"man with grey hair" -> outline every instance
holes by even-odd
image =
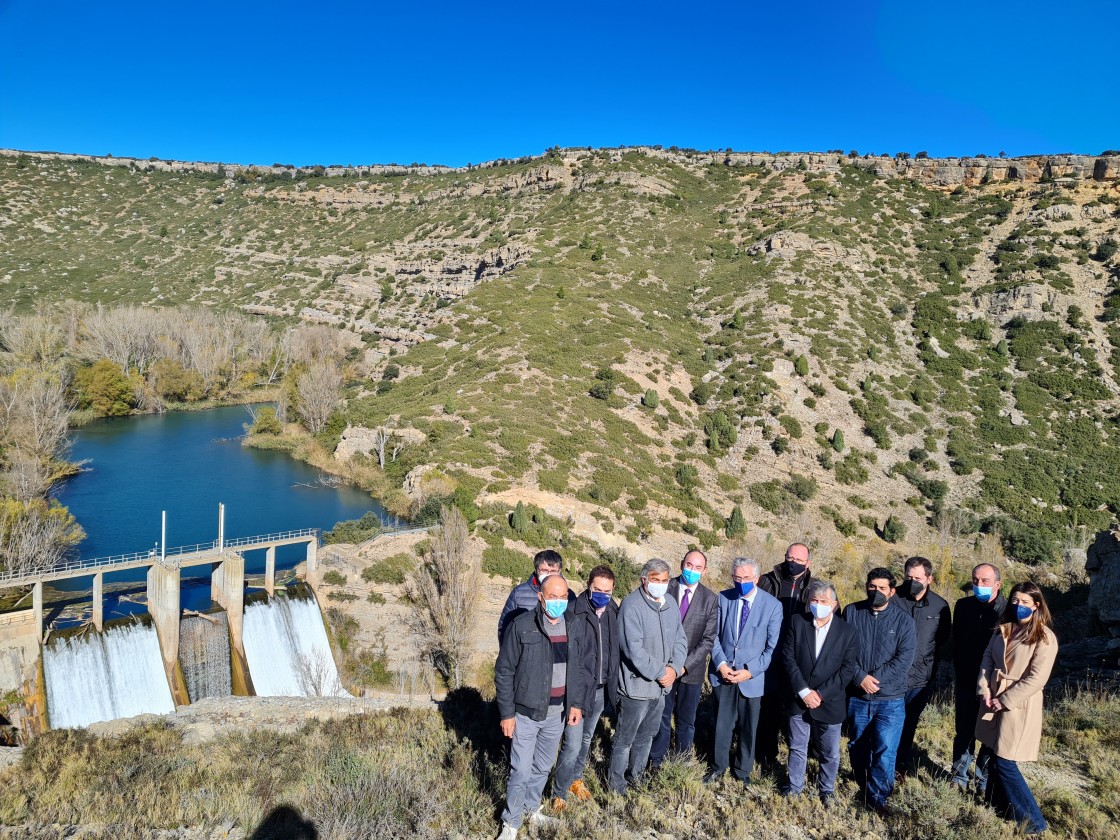
[[[976,685],[985,649],[1006,608],[1007,600],[1001,593],[1001,573],[992,563],[980,563],[973,568],[971,594],[958,600],[954,607],[952,627],[952,648],[955,676],[955,718],[956,730],[953,747],[952,783],[965,790],[969,782],[969,771],[975,755],[976,759],[974,774],[978,790],[985,791],[987,779],[986,763],[980,758],[987,756],[976,751],[975,727],[980,708],[980,699],[976,691]]]
[[[640,586],[621,601],[618,618],[620,669],[618,721],[609,766],[608,785],[612,792],[625,793],[628,783],[636,783],[644,772],[653,739],[659,730],[665,697],[682,669],[687,656],[687,640],[677,604],[667,596],[671,567],[663,560],[653,558],[642,567]]]
[[[804,788],[809,745],[813,745],[820,759],[818,794],[826,805],[833,799],[840,760],[840,736],[847,709],[847,686],[854,677],[858,666],[859,641],[854,629],[842,620],[835,620],[839,606],[836,590],[830,583],[815,578],[806,589],[810,614],[795,613],[786,629],[781,653],[786,681],[784,688],[785,706],[790,734],[787,784],[781,788],[784,796],[798,796]]]
[[[779,600],[758,588],[759,566],[757,561],[740,557],[732,562],[732,587],[719,593],[716,639],[712,648],[710,678],[716,698],[717,708],[713,769],[704,779],[705,783],[714,783],[728,770],[733,739],[738,735],[738,748],[732,772],[736,779],[747,785],[755,762],[755,746],[761,699],[765,689],[765,673],[777,648],[782,625],[782,608]]]

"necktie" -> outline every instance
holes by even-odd
[[[690,603],[690,591],[685,588],[683,597],[680,604],[680,615],[682,620],[683,620],[688,610]]]
[[[750,602],[745,599],[741,599],[741,608],[738,627],[738,636],[741,636],[744,627],[749,615],[750,609]]]

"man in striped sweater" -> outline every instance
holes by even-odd
[[[585,658],[569,662],[568,629],[575,617],[569,602],[567,581],[559,574],[552,574],[542,582],[536,609],[521,614],[506,628],[495,670],[495,684],[502,734],[512,739],[510,772],[499,840],[514,840],[526,813],[537,823],[552,820],[541,812],[541,800],[546,781],[555,761],[565,725],[578,725],[590,703],[591,663]]]

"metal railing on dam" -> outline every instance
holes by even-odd
[[[320,530],[315,527],[270,534],[213,541],[168,549],[162,553],[153,550],[81,560],[73,560],[29,574],[21,572],[14,573],[6,572],[0,573],[0,587],[26,586],[48,581],[102,574],[162,563],[179,566],[204,564],[213,560],[227,550],[246,551],[269,548],[288,543],[318,541]]]

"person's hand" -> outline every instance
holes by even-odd
[[[736,684],[740,683],[746,679],[749,672],[744,669],[735,669],[729,668],[725,680],[730,684]]]
[[[880,689],[880,685],[878,680],[869,674],[861,681],[860,686],[865,693],[872,694],[878,693]]]
[[[568,725],[576,725],[580,723],[582,719],[582,711],[576,707],[570,709],[567,722]]]
[[[500,725],[501,731],[504,737],[509,738],[513,737],[515,729],[515,718],[510,718],[501,720]]]
[[[994,697],[990,699],[990,704],[989,708],[993,711],[998,712],[1005,710],[1001,702],[998,698]]]
[[[666,688],[670,687],[675,681],[677,677],[676,671],[671,666],[666,666],[664,674],[658,681],[659,685]]]
[[[812,709],[816,709],[822,704],[822,700],[818,692],[814,690],[812,690],[802,699],[807,708]]]

